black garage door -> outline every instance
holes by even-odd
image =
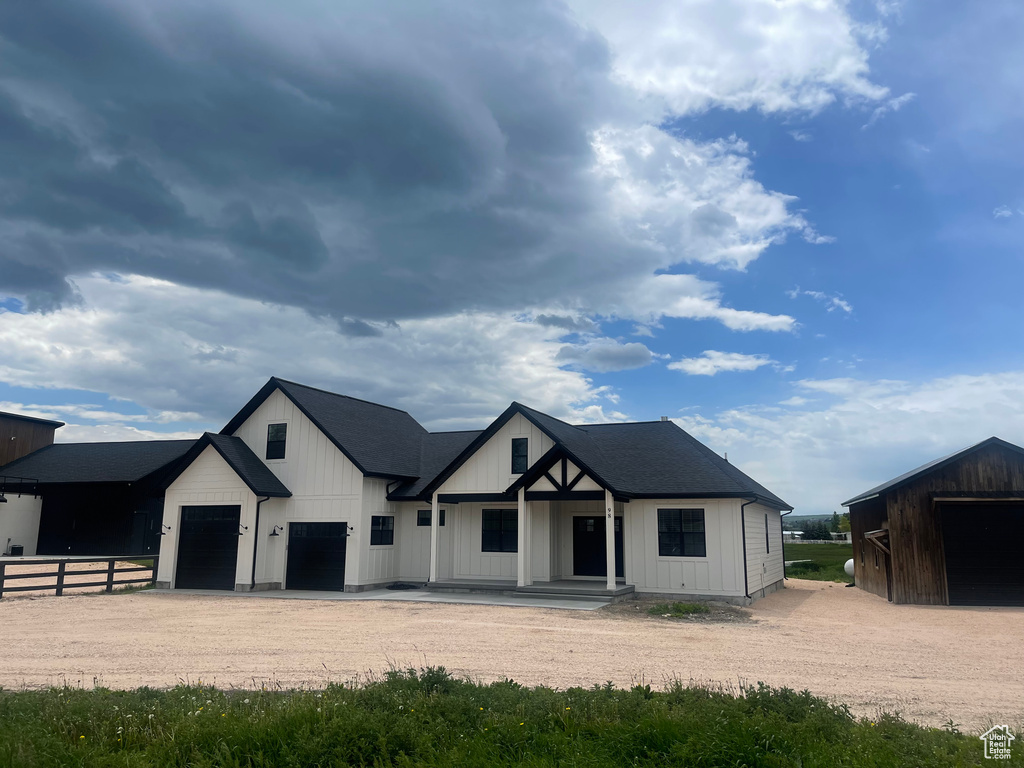
[[[347,529],[347,522],[317,522],[313,523],[289,523],[289,529],[286,576],[286,588],[293,589],[331,591],[342,591],[344,587]]]
[[[239,540],[240,506],[196,506],[182,508],[178,550],[177,572],[175,583],[176,588],[234,590],[237,555]]]
[[[994,504],[946,504],[941,509],[949,598],[950,605],[1024,605],[1024,559],[1021,555],[1021,548],[1024,543],[1024,505]]]

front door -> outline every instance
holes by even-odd
[[[573,573],[577,576],[592,576],[605,577],[607,573],[606,557],[605,518],[601,516],[573,516]],[[621,517],[615,517],[615,543],[616,577],[624,577],[624,549]]]

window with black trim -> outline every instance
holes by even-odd
[[[417,526],[431,526],[431,510],[427,509],[428,510],[417,510]]]
[[[658,539],[660,556],[681,557],[706,557],[705,518],[703,509],[658,509]]]
[[[514,509],[483,509],[482,514],[482,543],[481,548],[483,552],[509,552],[514,553],[518,551],[518,511]]]
[[[445,526],[445,522],[446,516],[445,514],[446,510],[442,508],[443,509],[439,509],[439,526]]]
[[[394,545],[394,516],[371,516],[370,545]]]
[[[766,554],[770,554],[770,546],[769,527],[768,514],[766,513],[764,517],[765,525],[766,549]]]
[[[268,424],[266,455],[267,460],[285,459],[286,447],[287,423]]]
[[[528,468],[528,438],[513,438],[511,442],[512,451],[511,470],[511,474],[522,474],[526,472]]]

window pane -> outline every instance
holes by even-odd
[[[514,474],[521,474],[526,472],[528,468],[528,438],[514,438],[512,441],[512,463],[511,472]]]
[[[285,453],[287,426],[286,423],[268,425],[268,431],[266,457],[268,460],[285,458]]]
[[[439,526],[445,526],[445,515],[446,509],[439,509]]]
[[[431,510],[417,510],[417,526],[431,526]]]

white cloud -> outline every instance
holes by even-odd
[[[908,92],[898,97],[890,99],[880,106],[874,109],[867,123],[862,126],[862,130],[866,130],[872,126],[888,113],[898,111],[904,106],[915,98],[916,94]]]
[[[653,354],[644,344],[633,342],[623,344],[613,339],[603,338],[581,344],[562,346],[554,359],[562,365],[574,365],[586,370],[601,372],[621,371],[645,367],[653,361]]]
[[[828,312],[839,310],[848,314],[852,314],[853,308],[850,303],[837,294],[828,294],[822,291],[808,290],[802,290],[798,286],[791,290],[785,292],[790,299],[796,299],[802,295],[810,297],[823,304]]]
[[[705,350],[700,357],[685,358],[667,365],[669,369],[682,371],[690,375],[700,375],[713,376],[721,372],[738,371],[752,371],[767,365],[777,365],[776,361],[763,354],[752,355],[737,353],[730,353],[712,350]]]
[[[1008,218],[1013,216],[1013,211],[1009,207],[1005,205],[1001,205],[993,210],[993,217],[997,219],[1002,218]]]
[[[611,41],[615,71],[621,80],[676,114],[692,113],[717,106],[741,110],[756,108],[765,112],[796,111],[816,113],[839,98],[847,100],[876,100],[885,97],[888,90],[869,81],[868,56],[860,40],[867,28],[852,19],[843,0],[719,0],[715,2],[660,0],[645,3],[641,12],[633,5],[607,0],[575,0],[570,3],[577,15]],[[871,35],[876,38],[881,34],[876,26]]]
[[[793,197],[768,190],[754,180],[746,143],[734,137],[705,143],[671,135],[650,125],[632,130],[607,127],[594,133],[593,146],[596,158],[595,175],[607,192],[615,216],[626,238],[663,255],[663,267],[687,260],[743,270],[772,244],[784,241],[788,232],[799,232],[812,241],[824,242],[802,216],[789,210]]]
[[[797,399],[774,406],[753,406],[728,410],[708,417],[689,415],[676,419],[682,426],[718,452],[727,451],[736,464],[806,514],[836,510],[842,501],[925,463],[995,435],[1017,444],[1024,444],[1024,371],[985,375],[947,377],[919,383],[895,380],[831,379],[796,382]],[[810,409],[805,395],[813,395],[826,401]]]
[[[813,136],[810,132],[803,130],[793,130],[788,132],[795,141],[804,143],[813,141]]]
[[[330,318],[316,318],[300,310],[135,276],[114,279],[96,276],[78,280],[85,304],[42,314],[0,313],[0,344],[6,352],[0,360],[0,379],[16,386],[89,390],[132,402],[148,410],[148,418],[83,405],[31,406],[38,416],[66,416],[97,421],[62,431],[62,438],[106,435],[108,439],[141,439],[161,432],[157,425],[167,424],[169,434],[189,431],[171,428],[183,421],[216,431],[272,374],[406,409],[431,428],[479,428],[516,399],[561,418],[604,422],[622,418],[621,412],[604,410],[617,396],[579,372],[564,369],[565,329],[526,322],[509,313],[467,313],[410,321],[384,328],[379,336],[346,336]],[[584,357],[608,351],[591,339],[578,346]],[[207,354],[211,347],[235,352],[229,360]],[[616,347],[632,355],[644,345],[624,344]]]

